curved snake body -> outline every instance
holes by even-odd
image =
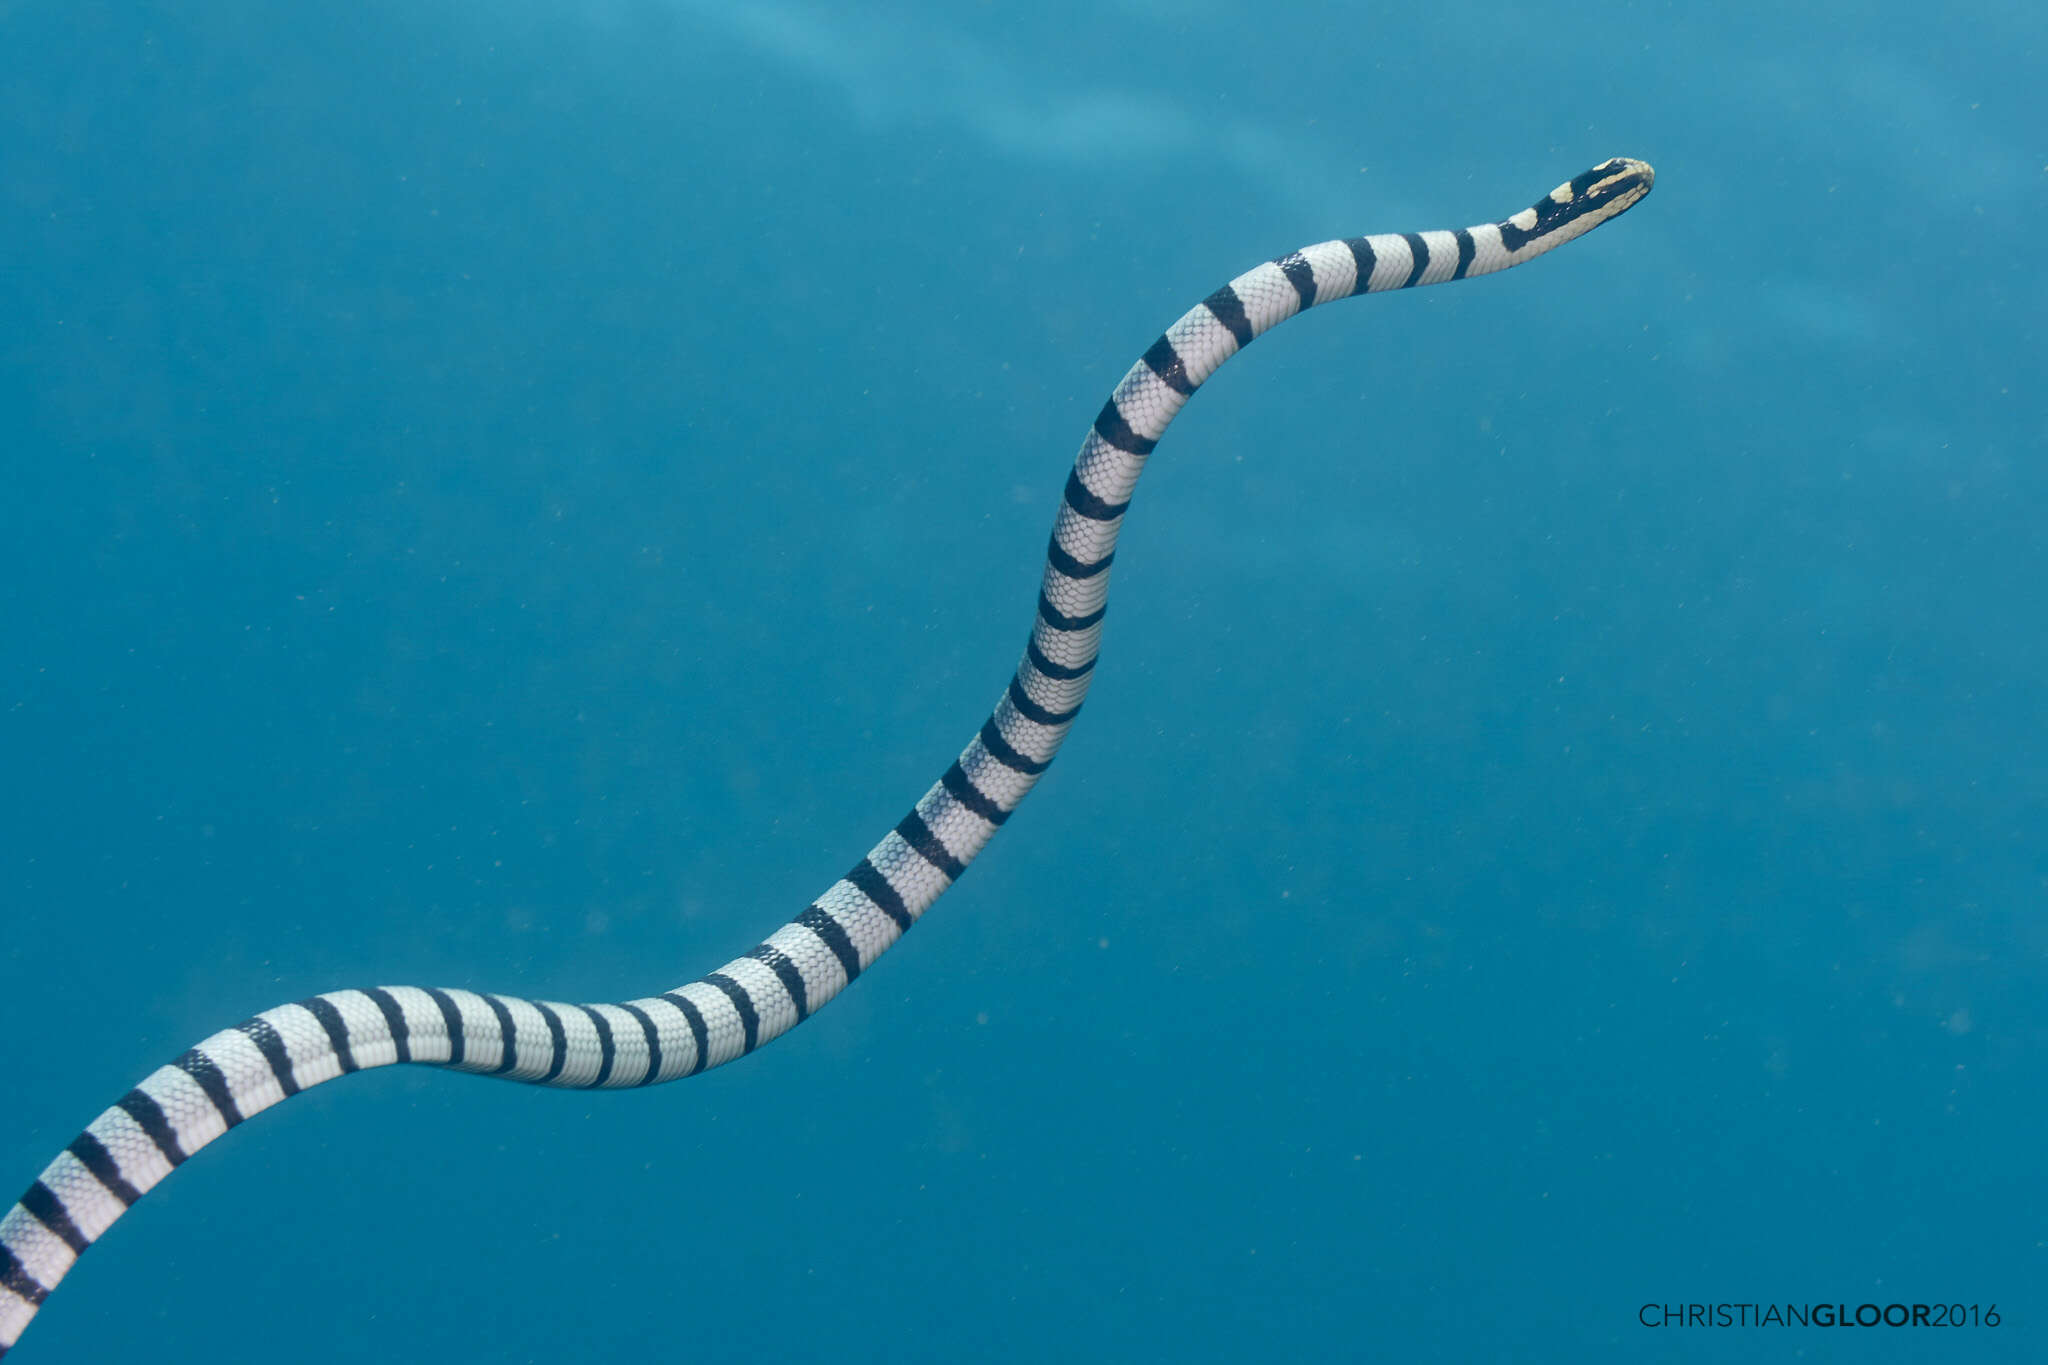
[[[699,979],[660,994],[615,1004],[569,1005],[454,989],[387,987],[330,992],[268,1010],[207,1038],[142,1081],[83,1130],[47,1167],[0,1222],[0,1356],[10,1348],[78,1257],[135,1202],[196,1151],[251,1116],[309,1087],[363,1068],[418,1062],[562,1088],[632,1088],[683,1078],[743,1056],[802,1022],[868,968],[954,883],[1045,772],[1073,724],[1093,677],[1116,538],[1145,461],[1179,409],[1221,364],[1271,327],[1321,302],[1490,274],[1534,258],[1624,212],[1651,190],[1654,172],[1645,163],[1619,158],[1594,167],[1507,220],[1460,230],[1391,234],[1322,242],[1261,265],[1220,288],[1166,329],[1115,387],[1079,451],[1057,511],[1028,645],[1002,697],[967,747],[898,825],[819,898],[755,948]]]

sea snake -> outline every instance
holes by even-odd
[[[198,1044],[145,1079],[92,1122],[45,1169],[0,1222],[0,1356],[10,1349],[81,1253],[174,1168],[233,1126],[308,1087],[362,1069],[412,1061],[556,1087],[628,1089],[687,1077],[747,1054],[802,1022],[875,961],[952,885],[1044,774],[1074,722],[1094,674],[1116,539],[1145,461],[1180,408],[1222,363],[1276,324],[1329,300],[1487,275],[1530,260],[1621,214],[1650,192],[1655,172],[1642,161],[1613,158],[1583,173],[1507,220],[1463,229],[1387,234],[1320,242],[1254,268],[1219,288],[1168,328],[1119,381],[1082,444],[1057,509],[1028,645],[1003,695],[966,748],[902,820],[842,878],[758,946],[702,978],[660,994],[616,1004],[570,1005],[453,989],[386,987],[330,992],[267,1010]]]

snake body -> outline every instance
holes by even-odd
[[[660,994],[615,1004],[565,1005],[455,989],[388,987],[334,991],[267,1010],[198,1044],[142,1081],[85,1128],[44,1170],[0,1222],[0,1356],[10,1349],[71,1266],[127,1209],[192,1154],[249,1117],[309,1087],[358,1070],[410,1061],[545,1085],[589,1089],[633,1088],[683,1078],[743,1056],[794,1027],[840,992],[900,938],[963,872],[1043,775],[1072,727],[1093,678],[1115,545],[1136,482],[1167,425],[1216,368],[1265,331],[1312,306],[1343,298],[1491,274],[1539,256],[1624,212],[1650,191],[1655,174],[1645,162],[1617,158],[1588,170],[1509,219],[1459,230],[1388,234],[1321,242],[1258,266],[1218,289],[1165,330],[1116,386],[1080,448],[1056,514],[1028,645],[1003,695],[966,748],[904,818],[843,877],[761,944],[699,979]]]

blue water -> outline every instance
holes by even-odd
[[[1510,277],[1326,309],[1263,341],[1200,396],[1157,456],[1126,531],[1101,678],[1061,763],[956,892],[840,1002],[764,1053],[691,1082],[632,1094],[556,1093],[403,1067],[324,1087],[241,1128],[181,1170],[90,1253],[29,1332],[18,1360],[282,1361],[2039,1360],[2047,1350],[2048,766],[2044,705],[2044,11],[2009,4],[1583,7],[1123,4],[44,4],[0,8],[0,350],[6,815],[0,829],[0,1174],[13,1191],[131,1082],[215,1028],[318,989],[402,981],[606,1001],[675,985],[751,946],[849,867],[965,743],[1015,661],[1065,464],[1109,386],[1166,322],[1232,273],[1307,241],[1499,218],[1605,156],[1653,160],[1655,195],[1597,235]],[[1995,1329],[1643,1327],[1644,1304],[1997,1304]]]

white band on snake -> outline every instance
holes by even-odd
[[[1379,235],[1319,243],[1254,268],[1220,288],[1165,330],[1116,386],[1075,459],[1054,524],[1029,644],[1005,692],[968,746],[906,816],[840,880],[758,946],[704,977],[660,994],[615,1004],[560,1004],[453,989],[390,987],[335,991],[271,1009],[208,1038],[145,1079],[80,1133],[0,1221],[0,1356],[12,1346],[81,1253],[174,1168],[234,1125],[307,1088],[355,1070],[419,1062],[554,1087],[629,1088],[676,1080],[743,1056],[802,1022],[875,961],[954,883],[1045,772],[1074,722],[1094,674],[1114,546],[1138,476],[1172,418],[1216,368],[1268,329],[1310,307],[1342,298],[1486,275],[1530,260],[1621,214],[1650,191],[1655,173],[1645,162],[1616,158],[1583,173],[1508,220],[1459,230]]]

